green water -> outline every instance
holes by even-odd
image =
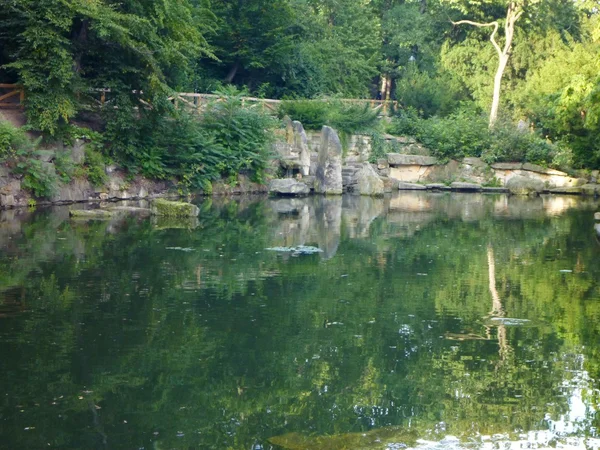
[[[0,213],[0,449],[304,449],[496,448],[557,447],[598,449],[600,353],[600,247],[593,229],[597,201],[565,197],[526,199],[470,194],[401,194],[389,199],[356,198],[291,200],[243,199],[202,201],[199,221],[174,229],[171,224],[133,217],[89,222],[69,220],[66,206],[37,212],[7,211]],[[318,247],[318,253],[288,252],[266,249],[302,245]]]

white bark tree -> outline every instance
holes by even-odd
[[[495,21],[487,23],[476,22],[468,20],[452,21],[453,25],[467,24],[477,27],[492,27],[493,29],[490,39],[498,55],[498,65],[494,81],[494,85],[492,103],[489,119],[489,126],[493,127],[497,119],[500,100],[502,78],[509,59],[515,30],[515,25],[523,13],[522,7],[515,2],[511,1],[508,6],[504,28],[504,47],[500,46],[496,39],[497,34],[499,27],[499,22]]]

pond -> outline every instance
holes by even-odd
[[[198,221],[168,222],[132,217],[91,221],[69,220],[67,207],[0,213],[0,449],[387,449],[600,448],[598,405],[600,398],[600,248],[595,234],[593,214],[600,206],[596,201],[573,197],[516,198],[502,195],[402,193],[383,199],[353,197],[292,199],[251,198],[199,200],[201,211]]]

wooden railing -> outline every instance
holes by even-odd
[[[225,99],[217,94],[193,93],[178,93],[168,98],[177,106],[183,106],[193,111],[201,112],[209,103],[219,102]],[[25,95],[22,86],[15,84],[0,84],[0,108],[22,108],[24,103]],[[252,97],[242,97],[242,105],[246,107],[257,107],[270,114],[276,114],[279,106],[282,101],[273,99],[267,99]],[[386,100],[364,99],[339,99],[342,103],[367,104],[376,110],[380,110],[382,115],[387,115],[390,111],[391,107],[398,108],[397,101]],[[112,99],[109,98],[111,91],[110,89],[94,89],[92,92],[92,106],[102,108],[112,103]],[[134,94],[139,94],[139,100],[143,107],[151,108],[150,104],[142,99],[143,92],[139,91],[133,91]],[[327,98],[311,100],[317,102],[325,102],[329,101]]]
[[[0,108],[9,109],[19,109],[23,107],[25,96],[22,86],[15,84],[4,84],[0,83]]]

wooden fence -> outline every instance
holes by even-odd
[[[224,98],[216,94],[194,93],[178,93],[168,98],[177,106],[182,106],[193,111],[201,112],[209,103],[224,101]],[[15,84],[0,84],[0,109],[5,108],[22,108],[24,103],[25,95],[22,86]],[[242,106],[247,107],[261,108],[264,111],[270,114],[276,114],[282,100],[267,99],[251,97],[242,97]],[[380,111],[382,115],[388,115],[391,111],[391,107],[398,108],[397,101],[366,99],[339,99],[342,103],[359,104],[363,105],[368,104],[372,108]],[[108,106],[113,102],[110,97],[111,89],[94,89],[92,92],[92,107],[101,108]],[[149,103],[141,98],[144,92],[138,91],[132,92],[139,95],[139,101],[143,107],[149,108],[153,107]],[[314,99],[315,102],[321,101],[326,102],[330,100],[326,99]]]
[[[15,84],[4,84],[0,83],[0,108],[9,109],[18,109],[23,108],[24,98],[25,100],[25,94],[22,86]]]

